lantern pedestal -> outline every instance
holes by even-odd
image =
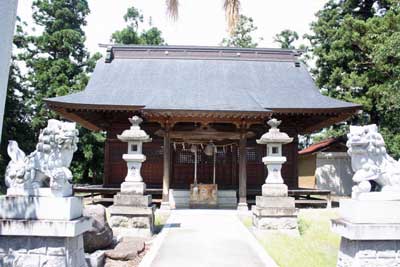
[[[111,216],[110,223],[115,235],[120,236],[136,236],[151,237],[154,231],[154,218],[155,206],[150,206],[151,202],[151,196],[139,196],[119,194],[114,197],[114,201],[118,202],[109,208],[109,211]]]
[[[297,223],[297,210],[295,206],[294,198],[288,196],[288,190],[286,184],[264,184],[262,187],[262,196],[256,196],[256,205],[252,207],[252,212],[253,226],[260,230],[278,230],[290,233],[291,234],[298,234]]]

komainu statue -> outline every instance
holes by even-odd
[[[400,200],[400,163],[387,154],[383,137],[378,131],[377,126],[374,124],[363,126],[350,126],[350,131],[347,142],[348,152],[351,158],[352,169],[355,173],[352,180],[357,184],[352,189],[352,198],[358,199],[395,200]]]
[[[20,149],[16,141],[9,141],[8,150],[8,154],[11,159],[7,167],[5,177],[6,184],[8,188],[7,195],[51,196],[56,196],[60,197],[72,195],[72,186],[70,182],[72,178],[72,174],[69,169],[74,153],[77,149],[78,135],[78,131],[75,123],[66,122],[50,119],[46,128],[41,130],[38,143],[35,151],[28,156]]]

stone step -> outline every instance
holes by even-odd
[[[217,193],[217,194],[219,198],[222,197],[232,197],[236,198],[236,191],[234,190],[219,190]]]
[[[237,199],[235,198],[218,198],[218,203],[230,203],[237,204]]]
[[[234,190],[219,190],[218,193],[218,208],[222,208],[227,209],[237,208],[237,205],[238,201],[236,195],[236,191]],[[190,191],[188,190],[176,189],[178,190],[172,189],[170,191],[170,197],[172,198],[176,208],[189,208],[190,195]]]
[[[190,197],[190,191],[188,190],[178,190],[172,189],[171,188],[170,193],[172,193],[175,198],[178,197]],[[234,190],[218,190],[217,194],[219,198],[220,197],[232,197],[236,198],[236,191]]]

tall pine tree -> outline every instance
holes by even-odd
[[[222,40],[221,45],[229,47],[253,48],[257,47],[258,43],[254,41],[252,35],[257,29],[253,22],[253,18],[242,15],[240,15],[238,22],[234,28],[230,36]],[[258,38],[261,40],[263,38]]]
[[[23,57],[29,71],[27,75],[28,82],[31,89],[33,98],[25,104],[34,110],[31,122],[34,132],[37,134],[41,128],[45,127],[48,119],[53,118],[58,118],[56,114],[50,111],[43,102],[44,98],[60,96],[83,90],[88,81],[88,75],[93,69],[96,61],[100,56],[96,54],[91,58],[85,47],[85,34],[82,27],[86,25],[86,17],[89,13],[89,8],[86,0],[35,0],[32,5],[34,22],[44,30],[38,35],[27,37],[26,51]],[[81,141],[75,154],[72,168],[75,180],[86,181],[93,177],[101,178],[103,158],[104,135],[100,133],[93,133],[83,128],[79,128]]]
[[[165,44],[161,31],[156,27],[151,26],[150,29],[143,29],[141,32],[138,28],[143,27],[144,18],[142,14],[134,7],[129,7],[127,11],[123,18],[128,25],[124,29],[120,30],[114,32],[111,37],[111,41],[117,44],[123,44],[127,45],[131,44],[148,45],[161,45]]]

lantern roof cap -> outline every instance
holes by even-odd
[[[282,122],[274,118],[267,122],[267,124],[271,127],[268,132],[263,135],[262,135],[260,139],[256,140],[258,144],[266,144],[270,143],[281,144],[291,143],[293,140],[293,138],[289,137],[286,133],[282,132],[278,129],[278,127],[281,123]]]
[[[152,139],[150,137],[145,131],[141,129],[139,125],[144,120],[138,116],[134,116],[131,118],[129,118],[129,120],[132,125],[129,130],[124,130],[121,135],[117,135],[118,139],[124,142],[135,141],[147,142],[151,142]]]

